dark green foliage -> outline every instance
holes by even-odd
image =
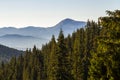
[[[43,57],[40,51],[35,47],[34,46],[33,51],[29,51],[27,50],[24,56],[20,55],[16,60],[16,57],[13,57],[10,61],[9,63],[5,64],[1,63],[0,72],[0,80],[40,80],[44,77],[42,77],[43,74],[42,73],[43,69],[42,71],[43,67]]]
[[[89,19],[86,26],[85,36],[84,40],[85,38],[85,43],[84,48],[85,46],[84,55],[83,63],[84,69],[84,78],[82,79],[87,80],[88,76],[88,74],[89,68],[88,68],[90,65],[90,60],[89,60],[91,56],[91,51],[95,50],[96,46],[97,46],[96,43],[96,38],[99,34],[100,30],[100,27],[97,25],[98,24],[93,21],[89,21]]]
[[[102,25],[102,29],[100,33],[100,36],[99,36],[97,41],[98,45],[97,49],[93,53],[91,61],[90,72],[89,70],[90,78],[88,79],[93,80],[93,79],[96,80],[100,80],[98,79],[105,80],[116,80],[120,79],[120,11],[118,10],[114,10],[116,11],[111,12],[113,11],[107,11],[108,16],[99,18],[100,22],[101,27]]]
[[[89,21],[90,26],[87,26],[84,30],[84,28],[79,29],[71,35],[68,35],[68,37],[64,38],[63,31],[61,30],[57,40],[57,43],[54,36],[52,38],[50,42],[43,46],[41,50],[39,50],[34,46],[35,47],[31,50],[26,50],[25,54],[18,57],[19,58],[13,57],[10,61],[10,62],[5,64],[3,63],[1,64],[0,73],[0,79],[3,80],[85,80],[88,76],[88,67],[90,51],[93,48],[93,38],[98,35],[95,29],[99,29],[99,28],[95,22],[91,22]],[[88,31],[91,31],[95,34],[89,34],[90,32]],[[88,35],[88,37],[92,36],[92,38],[87,38]],[[91,26],[95,25],[94,26],[94,27]],[[88,47],[90,46],[90,49]]]
[[[57,78],[57,68],[58,64],[56,50],[56,44],[55,37],[53,35],[50,43],[52,44],[51,47],[51,51],[49,57],[49,63],[46,65],[48,65],[48,69],[47,74],[48,72],[47,76],[48,74],[47,79],[48,80],[56,80]]]
[[[94,80],[119,80],[120,78],[120,35],[120,11],[118,10],[111,12],[112,11],[107,11],[108,16],[99,18],[98,24],[97,22],[91,21],[88,20],[87,25],[83,28],[79,29],[71,35],[68,35],[65,39],[62,29],[61,30],[57,40],[57,42],[54,36],[52,36],[52,38],[50,42],[44,45],[43,46],[41,50],[37,49],[35,45],[32,50],[26,50],[25,54],[18,57],[14,57],[9,61],[11,62],[7,63],[1,62],[0,71],[0,80],[89,80],[87,79]]]
[[[57,49],[57,53],[56,51],[57,55],[58,64],[57,73],[57,79],[60,80],[71,80],[72,78],[70,77],[72,77],[69,72],[69,67],[70,65],[68,57],[69,59],[69,53],[67,52],[67,48],[65,42],[64,36],[62,30],[61,30],[58,38]]]
[[[73,68],[72,73],[74,75],[74,79],[77,80],[81,80],[83,77],[83,62],[84,48],[84,29],[82,28],[79,30],[77,30],[77,34],[75,35],[75,39],[73,47],[73,52],[72,56],[73,66],[72,64]]]

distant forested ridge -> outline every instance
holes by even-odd
[[[16,57],[24,53],[24,52],[16,49],[10,48],[6,46],[0,44],[0,62],[3,62],[1,61],[6,62],[8,61],[12,58],[10,57],[16,56]]]
[[[0,68],[0,80],[119,80],[120,78],[120,10],[116,10],[114,11],[105,11],[107,12],[107,16],[99,18],[97,23],[93,21],[87,21],[87,25],[83,28],[78,29],[78,30],[71,35],[66,36],[65,38],[62,30],[61,28],[60,32],[56,42],[56,40],[53,34],[50,42],[42,46],[42,49],[40,50],[35,47],[31,50],[32,49],[26,51],[24,55],[20,55],[18,58],[14,57],[10,60],[10,62],[6,64],[2,62]]]

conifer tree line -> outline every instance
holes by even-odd
[[[57,40],[53,35],[49,43],[46,44],[42,46],[41,50],[37,49],[35,45],[33,49],[27,49],[25,53],[17,58],[15,57],[14,57],[7,63],[2,62],[0,66],[0,80],[119,80],[120,78],[120,10],[116,10],[114,11],[105,11],[107,12],[107,16],[99,18],[97,23],[93,21],[88,20],[86,26],[83,28],[78,29],[70,35],[66,37],[64,37],[64,33],[61,29]]]

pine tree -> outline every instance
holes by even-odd
[[[96,44],[95,38],[99,35],[99,31],[100,29],[98,25],[98,24],[93,21],[90,21],[88,20],[87,24],[85,28],[86,28],[85,31],[85,36],[84,41],[85,39],[84,46],[85,48],[84,53],[83,57],[84,56],[83,62],[84,70],[83,68],[84,71],[83,76],[84,74],[84,78],[82,79],[87,80],[88,76],[88,74],[89,68],[88,68],[90,64],[90,60],[89,60],[91,56],[91,51],[95,50],[96,46],[95,48]]]
[[[90,62],[91,62],[91,65],[89,69],[90,69],[89,72],[90,78],[88,79],[93,80],[116,80],[120,79],[120,35],[119,37],[120,33],[120,11],[118,10],[114,10],[116,11],[111,12],[113,11],[107,11],[108,16],[99,18],[100,23],[102,27],[102,29],[99,37],[97,41],[98,45],[97,50],[96,52],[93,52],[92,58]]]
[[[77,80],[82,80],[83,78],[83,63],[82,65],[83,61],[82,63],[83,59],[84,49],[84,44],[83,46],[84,42],[84,29],[81,28],[79,31],[78,29],[75,37],[75,40],[73,49],[73,53],[72,56],[73,54],[72,60],[73,58],[73,67],[72,74],[74,75],[74,79]]]
[[[63,31],[61,30],[58,37],[57,49],[57,53],[58,65],[57,76],[57,80],[71,80],[70,75],[68,72],[68,67],[66,66],[70,65],[68,63],[68,56],[67,49],[65,45],[65,41],[63,33]]]
[[[53,34],[50,44],[51,42],[51,50],[49,58],[48,71],[48,78],[46,79],[51,80],[57,80],[57,64],[58,64],[56,52],[56,43],[54,35]]]
[[[73,53],[71,52],[73,52],[72,39],[70,35],[70,33],[65,40],[66,48],[67,48],[68,58],[68,65],[69,63],[68,68],[68,72],[71,76],[71,80],[73,80],[73,76],[72,71],[73,67],[72,69],[73,63],[73,58],[72,60],[73,56]]]

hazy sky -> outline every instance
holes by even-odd
[[[120,9],[120,0],[0,0],[0,27],[5,27],[12,26],[17,27],[34,26],[47,27],[55,25],[57,23],[62,20],[66,18],[70,18],[81,21],[87,21],[87,19],[97,20],[98,17],[103,16],[107,13],[104,12],[107,10],[111,10]]]

